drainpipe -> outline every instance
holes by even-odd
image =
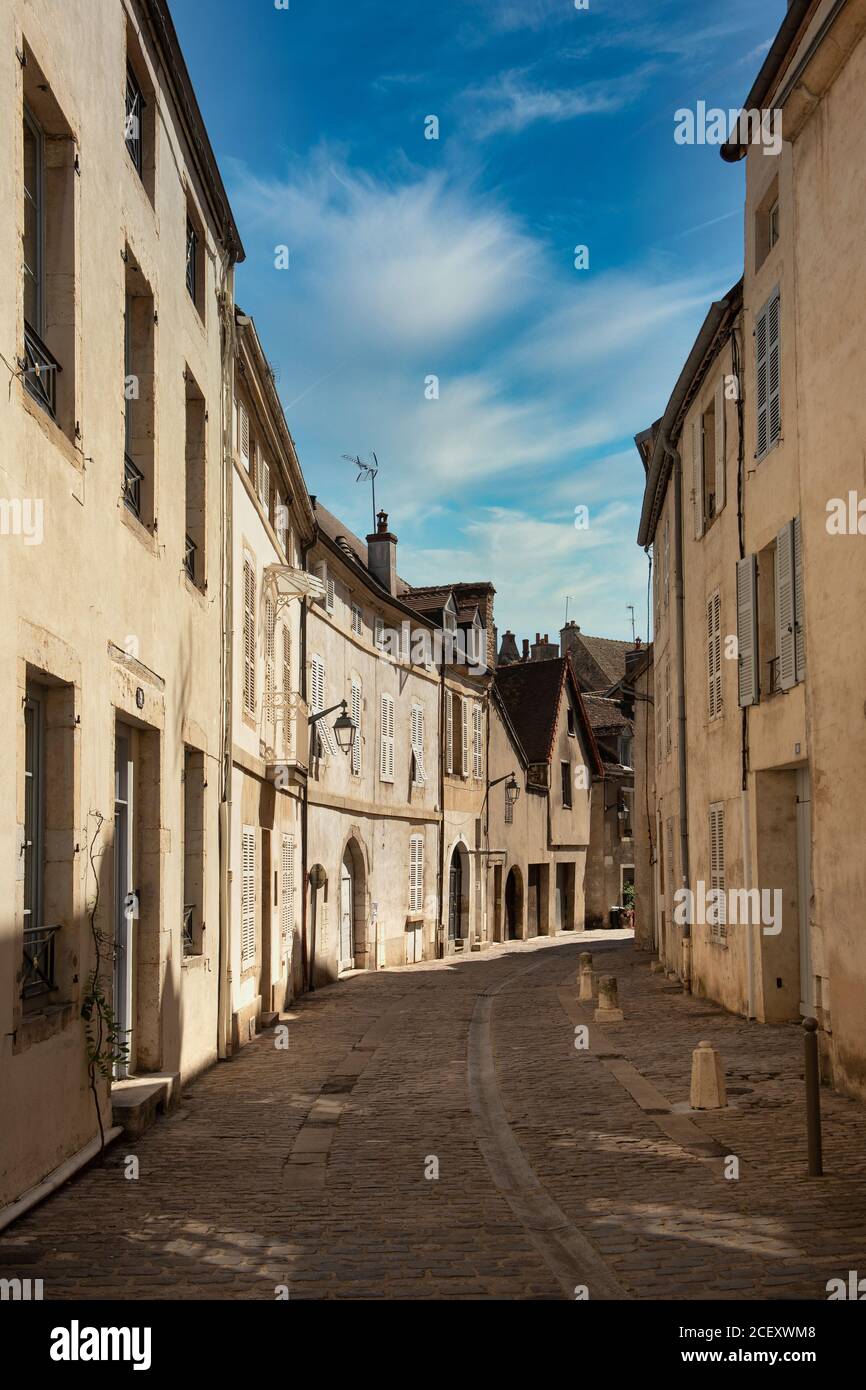
[[[446,723],[445,713],[446,699],[446,666],[445,651],[446,643],[443,631],[440,664],[439,738],[439,835],[437,881],[437,907],[436,958],[442,958],[445,954],[444,917],[444,865],[445,845],[444,841],[445,793],[445,749]]]
[[[230,933],[232,786],[233,682],[233,462],[231,433],[234,365],[236,350],[236,333],[233,292],[229,290],[227,273],[224,281],[222,310],[223,322],[222,347],[223,435],[222,442],[223,479],[221,580],[223,588],[223,639],[221,644],[223,713],[221,760],[221,795],[218,823],[219,860],[219,949],[217,1023],[217,1055],[223,1061],[230,1056],[230,1010],[231,992]]]
[[[679,451],[675,448],[666,432],[662,437],[662,444],[673,465],[675,514],[674,535],[674,569],[676,612],[677,665],[676,669],[677,691],[679,801],[682,886],[688,889],[690,882],[686,732],[684,620],[683,541],[682,462]],[[691,993],[691,912],[688,906],[683,932],[682,953],[682,977],[686,992]]]
[[[307,990],[311,982],[308,978],[308,787],[309,763],[309,741],[310,733],[308,728],[308,776],[304,779],[302,799],[302,831],[301,836],[302,868],[301,881],[302,885],[301,942],[301,990]],[[300,669],[299,673],[303,699],[306,704],[307,694],[306,664],[308,599],[303,595],[301,599],[300,646]],[[306,572],[308,556],[315,542],[315,537],[301,547],[301,561],[302,567]]]

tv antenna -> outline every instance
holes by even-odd
[[[635,609],[633,604],[627,604],[626,607],[631,616],[631,620],[633,644],[634,645],[636,639],[635,636]]]
[[[379,470],[378,458],[374,450],[372,452],[373,464],[366,463],[358,456],[343,455],[344,459],[359,469],[355,482],[370,480],[372,493],[373,524],[372,531],[376,532],[377,522],[375,496],[375,479]]]

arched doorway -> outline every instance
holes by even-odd
[[[461,941],[468,937],[469,897],[469,862],[465,845],[458,842],[453,851],[450,864],[448,882],[448,937],[451,942]]]
[[[514,940],[522,938],[523,917],[523,898],[522,881],[520,870],[516,867],[512,867],[509,872],[506,883],[505,898],[505,940]]]
[[[367,946],[366,874],[364,854],[358,841],[352,836],[346,845],[341,864],[340,905],[340,927],[338,949],[338,972],[353,969],[375,968],[375,961]]]

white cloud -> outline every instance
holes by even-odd
[[[533,85],[528,81],[525,70],[511,70],[499,74],[484,84],[467,90],[462,99],[472,111],[468,121],[474,133],[481,139],[502,132],[516,133],[539,121],[558,123],[582,116],[618,111],[635,99],[642,87],[642,76],[633,73],[622,79],[588,82],[562,89]]]

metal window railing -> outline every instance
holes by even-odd
[[[781,689],[780,682],[779,657],[775,657],[768,660],[769,682],[769,691],[771,694],[776,693]]]
[[[141,519],[141,486],[144,476],[129,456],[125,453],[124,464],[123,499],[126,506],[136,518]]]
[[[38,928],[25,928],[23,948],[22,996],[26,998],[53,991],[57,988],[55,981],[55,937],[60,928],[56,925]]]
[[[124,133],[126,145],[137,171],[141,176],[143,166],[141,128],[142,111],[144,104],[142,93],[132,70],[128,67],[126,85],[126,117]]]
[[[183,912],[182,935],[184,954],[192,954],[196,952],[196,948],[194,932],[194,920],[195,904],[184,905]]]
[[[48,411],[52,418],[56,418],[57,382],[57,375],[62,369],[37,333],[25,321],[24,330],[25,357],[19,362],[25,387],[34,399]]]
[[[198,237],[192,224],[188,219],[186,235],[186,285],[191,298],[196,302],[197,253]]]
[[[194,584],[196,577],[196,559],[197,545],[187,533],[185,541],[184,568],[188,577]]]

